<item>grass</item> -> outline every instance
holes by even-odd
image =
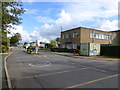
[[[63,54],[72,54],[74,53],[64,52],[56,52],[54,53]]]
[[[98,56],[95,58],[105,58],[108,59],[106,58],[111,59],[120,59],[120,58],[111,56]]]

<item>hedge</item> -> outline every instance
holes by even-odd
[[[120,46],[110,45],[101,45],[101,51],[100,55],[105,56],[119,57],[120,57]]]
[[[73,53],[74,51],[74,49],[61,48],[51,48],[51,51],[56,52],[66,52]]]
[[[4,45],[0,45],[0,53],[3,53],[8,51],[9,49],[9,47]]]

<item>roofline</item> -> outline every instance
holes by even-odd
[[[120,30],[116,30],[114,31],[109,31],[112,32],[119,32]]]
[[[60,32],[63,33],[68,31],[72,31],[73,30],[82,28],[95,30],[103,32],[115,32],[113,31],[104,31],[96,29],[89,28],[83,27],[78,27],[64,31]],[[119,31],[120,31],[120,30],[116,30]]]

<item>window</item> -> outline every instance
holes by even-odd
[[[99,37],[99,34],[96,33],[96,39],[100,38]]]
[[[109,40],[112,40],[112,35],[109,35]]]
[[[68,34],[66,34],[66,38],[68,38]]]
[[[93,38],[93,33],[90,33],[90,38]]]
[[[73,39],[75,36],[73,32],[72,35]]]
[[[69,35],[68,33],[70,39],[72,36],[71,32]]]
[[[104,39],[104,34],[102,34],[102,39]]]
[[[99,39],[102,39],[102,34],[99,34]]]
[[[62,39],[66,38],[64,37],[66,36],[62,35]]]

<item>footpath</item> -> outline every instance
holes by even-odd
[[[72,53],[64,53],[54,52],[50,52],[58,55],[60,55],[70,57],[83,59],[87,59],[98,60],[111,61],[119,61],[120,59],[116,59],[108,58],[99,58],[95,56],[81,56],[77,54],[75,55]]]
[[[0,53],[0,90],[3,89],[7,89],[8,87],[6,74],[4,66],[5,62],[4,64],[5,57],[9,55],[9,53]]]

